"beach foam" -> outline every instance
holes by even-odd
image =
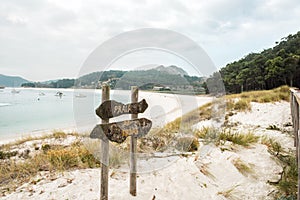
[[[1,103],[0,101],[0,107],[11,106],[13,104],[9,103]]]

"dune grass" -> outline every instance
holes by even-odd
[[[9,158],[15,156],[15,153],[8,151],[10,147],[23,144],[28,141],[37,140],[42,140],[48,138],[63,139],[70,135],[56,130],[53,134],[36,137],[26,137],[14,142],[0,147],[0,189],[12,190],[22,183],[28,181],[40,171],[47,171],[56,172],[74,169],[99,167],[100,163],[95,157],[91,150],[86,148],[87,146],[82,143],[75,143],[67,147],[56,145],[44,144],[41,149],[41,152],[20,162]],[[200,107],[167,124],[162,128],[158,130],[152,129],[146,138],[152,141],[154,150],[163,150],[174,138],[174,133],[183,132],[193,135],[197,138],[201,138],[208,142],[213,142],[218,145],[222,144],[227,141],[229,141],[235,144],[247,147],[251,144],[258,142],[259,137],[251,133],[240,133],[227,129],[220,130],[212,128],[205,128],[194,132],[190,127],[202,120],[208,120],[212,118],[213,108],[213,103],[208,103]],[[282,87],[268,91],[255,91],[226,96],[226,102],[227,110],[242,111],[246,111],[251,109],[251,102],[272,102],[284,100],[289,101],[289,89],[286,85]],[[268,146],[270,151],[282,161],[286,167],[282,181],[277,185],[286,194],[294,194],[296,183],[294,179],[297,166],[292,156],[287,158],[283,156],[281,147],[275,142],[271,142],[266,139],[263,142]],[[176,145],[177,149],[185,149],[196,150],[199,146],[197,139],[190,140],[185,138],[180,140]],[[124,161],[124,157],[119,154],[118,150],[111,151],[110,162],[112,166],[117,166]],[[247,167],[239,163],[239,167],[243,171],[248,171]],[[96,144],[88,146],[97,150],[101,147]],[[223,192],[225,196],[229,195],[233,191]],[[144,147],[140,145],[140,150]],[[75,132],[73,135],[78,136]],[[148,145],[145,142],[144,146]]]
[[[29,141],[38,140],[42,140],[52,138],[58,139],[61,138],[65,138],[69,135],[75,136],[79,137],[77,136],[81,135],[75,132],[71,133],[66,133],[62,131],[54,131],[53,133],[40,135],[36,136],[30,136],[32,135],[25,136],[14,141],[6,144],[1,145],[0,148],[1,149],[8,149],[12,146],[17,146],[25,143]]]
[[[75,142],[70,145],[66,146],[58,144],[50,144],[46,143],[42,144],[41,148],[37,149],[35,153],[20,160],[16,151],[9,151],[9,147],[15,148],[17,144],[22,144],[31,139],[27,138],[20,141],[5,145],[6,151],[0,150],[0,193],[8,193],[12,191],[23,183],[28,182],[41,171],[58,172],[63,172],[68,170],[77,169],[93,168],[100,167],[101,163],[97,157],[95,152],[90,151],[91,148],[96,149],[100,149],[99,142],[89,143],[88,146],[76,139]],[[117,167],[124,161],[124,157],[117,148],[111,148],[109,158],[111,167]],[[53,138],[57,140],[68,136],[62,132],[56,133],[46,136],[46,138]],[[36,141],[36,138],[32,139]]]
[[[295,152],[286,152],[279,142],[276,141],[272,138],[270,138],[265,136],[261,138],[261,143],[267,146],[270,153],[272,155],[280,162],[283,167],[283,171],[281,175],[281,179],[277,182],[271,184],[275,184],[278,188],[279,190],[279,194],[277,194],[277,199],[296,199],[297,195],[298,175],[298,166],[297,164]]]
[[[238,185],[236,186],[234,186],[226,190],[218,192],[217,195],[221,195],[227,199],[230,200],[237,200],[241,198],[237,197],[239,196],[235,194],[235,190],[237,186],[238,187]]]
[[[240,94],[226,95],[225,99],[219,99],[219,101],[226,101],[226,111],[251,111],[251,102],[257,102],[261,103],[281,101],[289,101],[290,94],[288,86],[281,86],[281,87],[271,90],[256,91],[244,92]],[[222,104],[217,102],[214,103],[210,102],[198,108],[167,124],[159,131],[160,135],[179,132],[181,129],[185,130],[189,130],[191,126],[199,122],[199,121],[208,120],[212,118],[213,110],[213,105],[218,104],[217,106],[222,106]]]
[[[100,163],[94,157],[81,143],[75,143],[67,147],[57,145],[55,146],[51,146],[45,150],[39,153],[34,156],[24,160],[20,161],[9,159],[2,160],[0,163],[0,188],[13,188],[17,185],[30,180],[33,176],[37,175],[39,171],[47,171],[56,172],[63,171],[73,169],[84,168],[88,168],[99,167]]]
[[[222,144],[227,141],[231,142],[235,144],[247,147],[251,144],[256,143],[259,141],[259,136],[257,136],[251,132],[243,133],[237,132],[230,129],[219,129],[211,127],[207,128],[203,128],[194,132],[195,136],[199,138],[204,139],[205,142],[212,142],[218,145]]]
[[[250,165],[239,158],[232,160],[232,164],[236,167],[239,172],[245,176],[248,176],[249,174],[253,174],[254,172]]]
[[[253,91],[245,92],[238,94],[227,95],[226,97],[227,99],[238,98],[246,100],[250,102],[266,103],[269,102],[285,101],[289,101],[290,100],[290,96],[289,87],[287,86],[282,86],[271,90],[267,90]]]

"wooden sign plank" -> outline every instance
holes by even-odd
[[[152,124],[152,123],[149,119],[143,118],[139,118],[141,119],[127,120],[121,122],[117,122],[104,124],[99,124],[95,126],[90,135],[90,138],[94,138],[105,139],[105,135],[110,141],[114,142],[121,143],[125,141],[128,136],[133,136],[139,138],[144,136],[150,131]]]
[[[147,109],[148,105],[145,99],[144,99],[139,102],[135,103],[125,104],[112,100],[109,100],[102,103],[96,110],[96,114],[102,119],[107,119],[118,116],[124,114],[135,114],[142,113]]]

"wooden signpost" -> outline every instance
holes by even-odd
[[[144,136],[148,133],[151,128],[152,122],[149,120],[145,118],[139,118],[141,119],[128,120],[124,120],[126,121],[112,123],[102,124],[98,124],[92,131],[90,135],[91,138],[105,139],[106,136],[110,141],[119,143],[123,143],[129,135],[130,136],[134,136],[139,138]]]
[[[109,86],[103,84],[102,89],[102,102],[100,106],[96,109],[96,114],[102,119],[102,123],[95,126],[90,135],[90,138],[94,138],[101,139],[101,156],[102,160],[101,171],[101,181],[100,200],[108,200],[108,173],[109,151],[109,141],[120,143],[124,142],[128,136],[131,136],[130,151],[130,194],[136,197],[136,174],[137,170],[136,163],[137,163],[136,156],[137,138],[143,137],[150,131],[152,124],[151,120],[144,118],[137,118],[139,113],[143,113],[147,109],[148,105],[145,99],[139,102],[138,101],[138,87],[134,86],[131,89],[131,99],[132,103],[128,104],[124,104],[113,100],[109,100]],[[131,114],[131,120],[127,120],[119,122],[109,123],[110,118],[118,116],[123,114]]]
[[[142,113],[147,109],[148,105],[145,99],[143,99],[143,100],[137,103],[124,104],[113,100],[109,100],[102,103],[96,110],[96,114],[102,119],[108,119],[114,117],[119,116],[123,114],[135,114]]]
[[[108,200],[108,181],[109,165],[108,167],[109,161],[109,142],[107,138],[105,138],[100,141],[101,155],[101,159],[102,163],[101,164],[101,168],[100,193],[100,200]],[[109,100],[110,96],[110,90],[109,86],[105,84],[105,85],[102,86],[102,102]],[[109,119],[103,119],[102,121],[103,125],[105,123],[109,123]]]
[[[137,165],[137,160],[136,156],[137,148],[137,139],[134,134],[131,138],[130,143],[130,190],[129,190],[131,195],[136,196],[136,183]],[[132,103],[134,103],[138,102],[138,87],[134,86],[132,87],[131,88],[131,99]],[[131,115],[131,119],[135,119],[138,118],[138,114],[136,113],[135,113]]]

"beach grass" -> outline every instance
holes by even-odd
[[[207,143],[212,142],[218,145],[222,144],[227,141],[231,142],[234,144],[240,145],[246,147],[250,145],[250,144],[257,143],[259,140],[259,136],[258,136],[251,132],[241,133],[242,132],[237,132],[227,128],[220,129],[212,127],[206,127],[199,130],[195,130],[194,133],[196,137],[203,139]]]
[[[227,199],[232,200],[237,200],[239,199],[235,193],[235,190],[237,186],[234,186],[226,190],[218,192],[217,195],[221,195]]]
[[[139,141],[139,151],[162,151],[170,144],[176,140],[175,146],[176,150],[195,151],[199,148],[198,138],[203,139],[204,142],[212,142],[217,145],[221,145],[228,141],[234,144],[246,147],[261,140],[261,143],[267,146],[272,155],[276,156],[285,167],[282,179],[277,185],[283,194],[294,194],[297,181],[295,179],[297,171],[297,165],[293,156],[289,153],[287,158],[280,144],[268,138],[261,138],[251,132],[247,132],[243,133],[234,131],[229,128],[218,129],[211,127],[198,130],[192,130],[191,126],[202,120],[208,120],[212,118],[213,103],[208,103],[200,107],[167,124],[162,129],[152,129],[150,133],[144,138]],[[0,149],[0,187],[1,191],[12,191],[21,184],[29,181],[41,171],[58,172],[75,169],[90,168],[100,167],[100,163],[95,152],[100,149],[99,142],[94,142],[87,145],[79,141],[73,143],[67,146],[44,143],[36,154],[19,159],[13,159],[17,156],[18,152],[14,151],[10,151],[11,147],[21,145],[29,141],[38,140],[45,140],[51,138],[58,140],[65,139],[70,135],[78,137],[85,137],[76,133],[67,134],[60,131],[56,131],[51,134],[33,137],[29,136],[1,146]],[[257,102],[262,103],[266,102],[285,101],[289,101],[289,93],[287,85],[282,87],[268,91],[255,91],[226,96],[226,102],[227,111],[247,111],[251,109],[251,102]],[[117,167],[121,165],[127,157],[121,154],[119,150],[116,148],[110,151],[110,166]],[[248,165],[242,162],[235,161],[233,164],[243,174],[248,174],[252,172]],[[185,133],[193,138],[176,138],[175,133]],[[219,195],[230,196],[232,190],[224,191]],[[152,141],[149,149],[149,141]]]
[[[236,168],[239,172],[245,176],[248,176],[249,174],[253,174],[254,172],[250,165],[239,158],[232,160],[232,163]]]
[[[286,152],[279,142],[272,138],[265,136],[261,138],[261,143],[267,146],[268,150],[272,156],[273,155],[280,162],[283,167],[283,170],[281,174],[281,178],[276,182],[271,182],[269,183],[275,185],[279,188],[279,193],[276,195],[278,200],[279,199],[296,199],[297,195],[298,179],[298,166],[297,164],[295,152]]]
[[[227,95],[226,98],[229,99],[238,98],[246,100],[250,102],[266,103],[271,102],[285,101],[289,101],[290,100],[290,96],[289,87],[287,86],[283,86],[270,90],[265,90],[253,91],[245,92],[238,94]]]

